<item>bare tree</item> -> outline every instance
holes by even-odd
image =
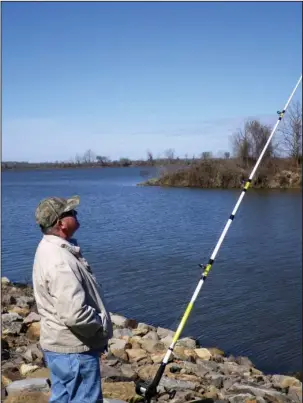
[[[201,158],[204,159],[208,159],[212,158],[212,153],[210,151],[206,151],[201,153]]]
[[[86,163],[91,163],[95,161],[96,160],[96,156],[95,155],[91,149],[89,149],[84,153],[83,158],[83,162]]]
[[[239,158],[246,167],[250,164],[255,162],[258,158],[268,139],[271,131],[269,126],[262,124],[257,120],[252,120],[246,122],[243,130],[238,128],[238,131],[234,133],[232,137],[233,151],[235,156]],[[271,142],[268,147],[264,156],[264,159],[268,159],[274,156],[275,154],[276,145],[272,142]]]
[[[292,158],[297,165],[301,163],[302,159],[302,104],[298,101],[291,105],[286,113],[284,118],[281,123],[281,127],[279,130],[281,137],[281,144],[282,152],[286,153],[290,158]]]
[[[109,164],[110,160],[108,157],[104,156],[98,156],[100,155],[96,156],[96,158],[97,162],[101,164],[101,165],[105,165]]]
[[[229,159],[230,157],[230,152],[224,152],[224,157],[225,159]]]
[[[147,153],[147,158],[148,162],[152,165],[154,164],[154,161],[152,152],[148,150]]]
[[[171,148],[170,148],[165,151],[165,155],[168,160],[172,161],[174,160],[175,150]]]

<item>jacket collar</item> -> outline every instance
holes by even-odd
[[[77,244],[77,241],[74,239],[70,239],[72,240],[68,241],[58,236],[52,235],[44,235],[43,238],[46,242],[49,242],[57,245],[60,247],[66,248],[70,250],[73,253],[77,255],[80,255],[80,248]]]

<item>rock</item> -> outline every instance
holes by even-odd
[[[118,399],[124,400],[128,402],[131,398],[135,396],[135,383],[133,382],[102,382],[103,397],[107,398]]]
[[[138,362],[143,359],[146,358],[147,358],[147,354],[145,350],[141,349],[127,349],[125,350],[128,356],[130,362]]]
[[[50,392],[23,392],[21,393],[8,396],[6,400],[5,399],[5,403],[27,403],[25,402],[32,403],[48,403],[49,401],[50,396]]]
[[[20,394],[20,392],[22,392],[29,391],[27,392],[36,391],[49,391],[50,389],[50,384],[48,379],[42,378],[29,378],[31,379],[27,379],[15,381],[10,384],[6,387],[6,390],[9,396],[12,395]]]
[[[132,331],[130,329],[124,328],[126,329],[114,329],[113,333],[113,337],[117,339],[121,338],[125,336],[132,337],[133,335]]]
[[[165,336],[167,337],[161,338],[161,342],[167,347],[171,347],[170,346],[173,340],[173,337],[170,335]]]
[[[142,339],[144,340],[148,339],[147,340],[159,341],[160,338],[159,338],[158,334],[154,331],[150,331],[145,335],[144,335]]]
[[[47,368],[43,367],[45,368],[40,368],[32,372],[27,375],[27,378],[43,378],[50,379],[51,377],[49,368]]]
[[[27,307],[22,308],[17,306],[14,306],[13,308],[8,311],[11,313],[16,313],[23,317],[25,317],[30,313],[30,309]]]
[[[42,351],[40,350],[36,344],[30,344],[27,349],[22,355],[23,358],[28,362],[32,362],[36,360],[39,362],[40,362],[44,359]]]
[[[23,376],[25,376],[30,373],[35,371],[35,370],[39,369],[39,366],[35,365],[27,364],[22,364],[19,370],[20,374]]]
[[[162,352],[166,351],[164,344],[160,342],[147,339],[145,340],[142,339],[141,344],[141,348],[145,350],[150,353]]]
[[[196,353],[195,352],[193,349],[188,349],[181,346],[176,345],[173,352],[173,356],[178,360],[182,360],[186,361],[195,362],[195,360],[197,357]]]
[[[29,340],[34,341],[39,341],[40,337],[40,322],[35,322],[31,324],[30,325],[28,329],[26,334],[29,339]]]
[[[133,319],[128,319],[121,315],[114,314],[110,313],[111,320],[114,325],[118,327],[125,328],[133,328],[133,329],[137,327],[137,322]]]
[[[113,356],[118,358],[123,361],[128,361],[128,356],[125,350],[123,349],[111,349],[111,352]]]
[[[154,377],[159,367],[158,365],[147,365],[143,367],[141,367],[139,368],[137,373],[138,373],[139,378],[144,381],[152,380]]]
[[[240,394],[232,396],[229,397],[229,402],[232,403],[257,403],[255,398],[254,395],[252,395],[248,393],[243,393],[241,394]]]
[[[125,348],[127,344],[126,340],[114,338],[112,339],[111,339],[109,343],[111,351],[113,349],[123,349]]]
[[[172,339],[174,335],[174,332],[171,330],[165,328],[159,327],[157,329],[157,333],[160,338],[161,339],[162,339],[168,336],[171,336]]]
[[[101,368],[101,377],[104,379],[119,380],[124,377],[120,369],[110,366],[103,362],[102,361]]]
[[[192,392],[187,391],[183,392],[179,391],[178,392],[175,397],[171,400],[168,402],[173,403],[181,403],[188,402],[192,397]],[[197,403],[199,403],[198,401]]]
[[[225,375],[238,375],[243,376],[243,374],[247,372],[247,368],[248,367],[239,365],[234,362],[229,362],[227,361],[219,365],[221,370]]]
[[[6,277],[1,277],[1,284],[4,285],[9,285],[10,284],[10,280]]]
[[[177,341],[176,346],[181,346],[190,349],[195,349],[196,347],[196,341],[194,339],[187,337],[186,338],[182,338]]]
[[[23,319],[19,314],[15,313],[8,313],[6,314],[2,314],[2,324],[3,326],[7,326],[13,323],[13,322],[22,321]]]
[[[5,335],[10,335],[15,336],[20,334],[23,326],[24,325],[20,322],[11,322],[13,323],[3,326],[2,334]]]
[[[138,377],[131,364],[122,364],[120,368],[121,371],[124,376],[134,381],[137,380]]]
[[[302,403],[302,383],[300,386],[292,385],[290,386],[288,391],[288,395],[292,400],[294,402],[298,403]]]
[[[245,384],[241,384],[237,382],[233,384],[231,388],[230,387],[229,392],[234,393],[234,392],[239,393],[247,393],[257,397],[264,397],[265,395],[269,397],[279,398],[281,395],[281,393],[277,391],[260,386],[254,386]]]
[[[139,324],[138,322],[137,329],[147,329],[149,331],[155,331],[156,333],[156,328],[153,326],[140,322]]]
[[[199,359],[208,361],[209,359],[210,361],[211,355],[211,354],[209,350],[205,348],[198,348],[194,349],[194,351],[199,358]]]
[[[214,356],[218,355],[223,356],[225,355],[224,351],[214,347],[210,348],[208,348],[208,349],[212,356]]]
[[[240,365],[248,367],[252,367],[254,366],[250,359],[246,357],[237,357],[235,360],[236,363]]]
[[[279,375],[274,375],[271,377],[271,381],[274,387],[282,389],[292,386],[302,387],[302,384],[297,378],[289,376]]]
[[[111,320],[114,325],[119,327],[126,328],[127,323],[128,319],[123,316],[115,314],[110,314]]]
[[[16,298],[13,296],[9,294],[5,294],[7,293],[1,295],[2,305],[12,305],[16,304]]]
[[[156,352],[158,353],[153,353],[151,354],[151,358],[152,362],[156,364],[160,364],[163,360],[164,357],[166,353],[164,352]],[[169,361],[170,363],[172,360],[172,356],[171,354]]]
[[[217,388],[213,385],[212,384],[204,394],[203,397],[210,399],[217,399],[218,397],[218,392],[219,392]]]
[[[166,388],[178,390],[195,390],[196,386],[196,384],[192,382],[179,380],[173,379],[166,376],[163,376],[160,381],[159,385],[164,387]]]
[[[213,373],[208,374],[206,377],[210,379],[211,379],[211,384],[217,388],[218,389],[219,389],[223,388],[224,382],[224,376],[221,375],[213,372]]]
[[[141,337],[146,335],[149,331],[148,329],[144,329],[136,328],[135,330],[134,328],[132,332],[134,336],[141,336]]]
[[[24,296],[19,296],[21,297],[17,297],[16,301],[16,305],[22,308],[32,307],[34,305],[35,301],[34,297]]]
[[[40,315],[34,312],[32,312],[24,319],[23,323],[28,324],[30,324],[34,322],[39,322],[41,319]]]
[[[1,375],[1,382],[4,387],[5,387],[12,383],[12,380],[5,376],[6,375]]]

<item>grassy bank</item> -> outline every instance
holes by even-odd
[[[178,169],[171,167],[163,170],[159,178],[153,178],[140,185],[155,186],[183,187],[204,188],[222,188],[229,189],[242,187],[244,182],[248,177],[253,167],[253,163],[249,163],[245,166],[236,159],[207,159],[194,162],[188,166],[184,166]],[[253,183],[253,188],[266,188],[270,189],[287,188],[299,189],[302,185],[302,168],[296,166],[287,159],[272,159],[260,166],[254,178]]]

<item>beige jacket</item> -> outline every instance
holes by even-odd
[[[38,311],[41,317],[41,329],[40,342],[42,349],[62,353],[77,353],[92,350],[103,351],[112,335],[112,323],[103,298],[101,287],[96,281],[86,260],[81,256],[80,248],[56,236],[50,235],[44,235],[38,246],[35,256],[33,270],[33,281],[34,293],[37,304]]]

